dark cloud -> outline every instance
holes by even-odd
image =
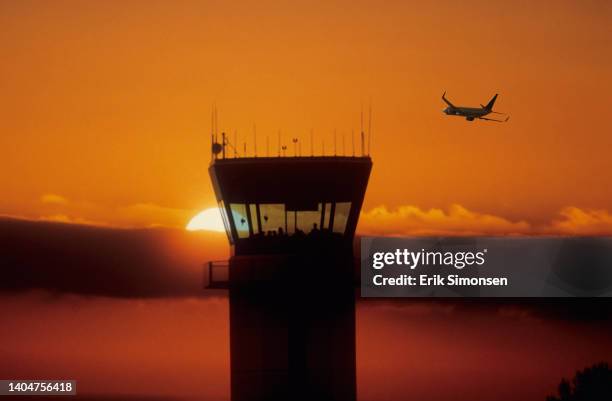
[[[612,328],[612,299],[608,298],[503,298],[452,298],[446,299],[440,298],[432,299],[428,298],[416,299],[387,299],[361,298],[361,304],[366,307],[390,307],[409,310],[420,307],[419,311],[425,310],[430,314],[437,314],[442,315],[452,313],[470,316],[480,317],[484,314],[490,314],[511,313],[515,316],[558,320],[572,322],[593,322]]]
[[[39,289],[62,293],[115,297],[158,297],[203,295],[202,265],[208,253],[207,246],[214,246],[210,240],[201,240],[194,244],[192,234],[180,230],[162,229],[143,229],[135,230],[104,228],[80,225],[8,219],[0,219],[0,270],[2,274],[0,290],[6,292]],[[192,243],[192,248],[201,247],[201,252],[185,254],[184,249],[178,249],[186,243]],[[217,249],[224,247],[217,245]]]

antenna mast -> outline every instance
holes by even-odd
[[[312,127],[310,132],[311,146],[311,156],[314,156],[314,135]]]
[[[337,154],[337,142],[336,138],[337,134],[336,129],[334,129],[334,156],[338,155]]]
[[[362,101],[361,108],[360,120],[361,126],[360,134],[361,144],[361,155],[364,156],[365,156],[365,142],[364,133],[363,114],[363,103]]]
[[[294,145],[294,156],[297,157],[298,155],[298,138],[293,138],[292,141]]]
[[[254,157],[257,157],[257,137],[256,130],[256,126],[254,123],[253,127],[254,139]]]
[[[222,132],[222,158],[225,159],[225,150],[226,140],[226,136],[225,132]]]
[[[232,147],[233,147],[234,151],[234,158],[237,158],[237,148],[236,146],[238,142],[238,139],[237,130],[234,130],[234,143]]]
[[[371,101],[370,99],[369,112],[368,133],[368,156],[370,156],[371,152],[371,128],[372,112]]]
[[[215,103],[214,110],[214,128],[215,142],[219,143],[218,142],[218,111]],[[222,149],[221,148],[222,154],[222,158],[225,158],[225,145],[226,145],[224,133],[223,133],[222,137],[222,141],[221,145]]]
[[[218,117],[216,105],[215,103],[214,108],[213,114],[214,116],[214,131],[215,141],[217,141],[218,129]]]
[[[210,132],[211,138],[211,159],[215,159],[216,157],[215,153],[214,152],[214,146],[215,142],[214,133],[214,122],[213,124],[214,117],[213,110],[215,109],[211,109],[211,134]]]

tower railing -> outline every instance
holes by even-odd
[[[365,134],[362,130],[360,138],[360,144],[356,149],[355,136],[352,132],[350,143],[347,147],[345,135],[341,135],[341,143],[339,144],[335,132],[334,135],[333,146],[328,145],[326,151],[325,141],[321,142],[320,146],[315,146],[313,137],[310,138],[310,145],[306,144],[303,150],[301,139],[297,137],[291,137],[289,141],[292,145],[289,145],[279,137],[276,149],[270,149],[270,138],[266,136],[266,145],[265,152],[258,152],[256,135],[252,147],[247,147],[247,142],[243,142],[239,144],[235,133],[233,139],[226,133],[222,131],[220,141],[217,134],[211,134],[211,150],[212,156],[211,160],[224,159],[253,158],[264,157],[268,158],[303,157],[336,157],[357,158],[370,157],[370,135],[368,132],[367,143]]]
[[[203,266],[203,289],[229,289],[229,260],[221,260],[219,261],[208,261]],[[354,264],[353,278],[355,287],[359,289],[361,280],[360,261],[358,257],[355,257]]]
[[[211,289],[227,289],[229,286],[229,263],[226,259],[222,261],[210,261],[204,264],[203,284],[204,288]]]

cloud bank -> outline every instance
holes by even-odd
[[[558,217],[549,223],[542,225],[536,225],[524,220],[512,221],[504,217],[472,211],[459,204],[453,204],[446,210],[435,208],[425,210],[413,205],[404,205],[392,210],[382,206],[361,213],[358,232],[365,235],[396,236],[423,236],[430,235],[453,236],[488,235],[494,236],[501,235],[557,235],[580,236],[595,236],[612,235],[612,214],[605,210],[582,209],[577,207],[567,207],[561,210]]]
[[[168,207],[149,202],[144,202],[126,205],[112,206],[100,204],[79,200],[73,200],[55,193],[47,193],[40,197],[40,209],[42,213],[38,216],[31,216],[38,220],[107,227],[130,228],[162,227],[183,228],[192,217],[197,214],[198,210]]]
[[[359,228],[360,232],[375,235],[468,235],[499,235],[525,233],[531,230],[530,224],[524,221],[512,222],[502,217],[471,211],[461,205],[453,204],[446,211],[436,208],[424,210],[412,205],[406,205],[390,211],[384,205],[362,213]]]
[[[555,233],[571,235],[612,235],[612,214],[605,210],[585,210],[575,207],[567,207],[560,212],[561,218],[552,222],[550,228],[551,232]]]

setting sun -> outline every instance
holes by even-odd
[[[208,231],[223,232],[224,228],[220,213],[218,208],[209,208],[199,213],[190,220],[186,227],[187,231],[200,231],[198,230]]]

